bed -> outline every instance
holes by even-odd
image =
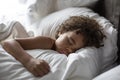
[[[71,16],[88,16],[93,18],[97,20],[98,22],[104,29],[105,35],[108,37],[104,41],[105,46],[98,49],[93,47],[88,47],[80,49],[73,53],[68,56],[68,57],[55,51],[51,50],[44,50],[40,49],[30,50],[25,50],[29,53],[28,54],[38,59],[43,59],[48,62],[51,68],[51,69],[50,73],[42,77],[35,77],[23,67],[23,65],[16,60],[10,55],[0,46],[0,64],[1,62],[0,69],[0,80],[93,80],[120,80],[119,75],[120,73],[118,64],[120,60],[119,59],[119,42],[117,47],[117,43],[118,38],[119,30],[118,32],[119,17],[115,18],[118,19],[116,23],[115,19],[111,19],[110,15],[115,16],[115,13],[111,14],[109,14],[110,10],[107,9],[109,5],[114,3],[115,4],[120,5],[118,4],[119,0],[114,1],[111,3],[110,0],[79,0],[72,2],[71,1],[73,0],[69,0],[63,1],[65,0],[59,0],[53,3],[53,2],[49,0],[44,0],[42,4],[40,0],[35,0],[37,1],[28,2],[31,0],[24,0],[24,5],[27,5],[28,11],[28,12],[24,17],[28,19],[16,20],[10,20],[6,23],[1,23],[0,26],[0,41],[7,40],[5,39],[19,38],[35,36],[41,35],[53,38],[55,38],[55,34],[59,24],[60,24]],[[120,12],[118,9],[117,11],[117,16],[119,16],[120,18]],[[111,73],[114,73],[112,78],[109,78],[109,75],[111,75]],[[108,5],[102,5],[107,3],[110,2],[110,4]],[[114,10],[114,7],[112,7],[112,10]],[[42,5],[44,3],[47,5]],[[16,16],[16,18],[18,17],[20,16]],[[19,22],[23,24],[19,24],[19,23]],[[120,10],[119,6],[118,7]],[[116,17],[111,17],[114,18]],[[112,68],[115,67],[117,68]]]

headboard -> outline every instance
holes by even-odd
[[[93,9],[94,11],[100,14],[100,15],[106,17],[109,21],[110,19],[110,21],[118,31],[118,36],[117,34],[118,38],[117,44],[118,48],[118,57],[117,61],[119,65],[120,63],[120,41],[119,43],[120,39],[120,0],[99,0]]]

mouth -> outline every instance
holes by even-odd
[[[57,52],[60,52],[62,54],[66,54],[67,56],[68,52],[67,50],[60,50]]]

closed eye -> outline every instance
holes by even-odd
[[[68,41],[70,45],[74,45],[75,44],[74,40],[70,37],[68,37]]]

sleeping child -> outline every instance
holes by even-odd
[[[94,47],[98,48],[102,46],[103,46],[103,40],[106,36],[104,35],[102,27],[97,23],[97,21],[91,18],[82,16],[71,16],[70,18],[66,20],[60,25],[58,26],[60,27],[57,32],[56,34],[56,38],[55,40],[49,37],[41,36],[32,37],[24,38],[19,38],[11,40],[3,41],[2,43],[2,47],[11,55],[17,60],[23,64],[25,68],[35,76],[40,77],[41,77],[49,73],[50,72],[50,68],[49,64],[45,61],[41,59],[36,59],[29,55],[25,50],[38,49],[51,49],[57,51],[61,54],[65,54],[67,56],[72,53],[81,48],[88,47]]]

